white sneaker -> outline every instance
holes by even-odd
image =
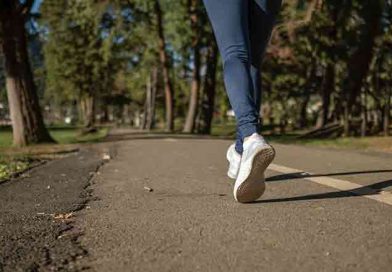
[[[264,173],[268,166],[273,160],[275,156],[275,151],[272,146],[267,143],[261,135],[255,133],[248,138],[243,144],[244,150],[242,155],[240,169],[234,187],[234,196],[237,201],[243,203],[251,202],[257,200],[265,192],[265,182]]]
[[[227,151],[226,157],[229,163],[229,168],[227,173],[228,177],[232,179],[236,179],[237,178],[240,167],[241,161],[241,156],[235,149],[235,143],[231,145],[230,146]]]

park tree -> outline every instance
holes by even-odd
[[[173,85],[170,73],[171,69],[171,65],[168,52],[166,46],[166,37],[164,31],[164,18],[162,8],[159,0],[154,0],[153,7],[156,19],[156,31],[158,39],[159,58],[160,60],[163,77],[164,82],[165,98],[166,124],[166,131],[173,131],[174,127],[174,92]]]
[[[201,65],[201,34],[203,27],[201,23],[201,11],[202,5],[200,1],[194,0],[188,0],[186,3],[187,14],[186,14],[190,21],[191,39],[191,45],[193,66],[191,80],[191,86],[189,98],[189,104],[183,131],[187,133],[193,133],[195,130],[196,121],[199,105],[199,100],[201,84],[201,77],[200,73]]]
[[[17,0],[3,0],[0,4],[0,40],[2,52],[4,56],[4,61],[7,92],[13,131],[13,143],[17,146],[22,146],[34,143],[49,142],[54,142],[45,127],[42,116],[32,70],[30,63],[28,52],[27,34],[25,26],[26,22],[29,18],[34,1],[30,0],[22,2]]]
[[[224,90],[220,60],[212,30],[201,1],[187,0],[117,0],[109,1],[45,0],[41,7],[42,18],[37,23],[44,49],[45,63],[32,68],[38,76],[45,70],[45,85],[40,85],[51,108],[53,103],[64,107],[78,103],[80,118],[88,129],[94,127],[96,113],[108,122],[109,110],[118,124],[128,122],[143,129],[161,128],[173,132],[175,122],[187,133],[210,133],[213,124],[227,121],[226,112],[231,108]],[[283,6],[262,66],[263,117],[266,130],[285,132],[289,129],[311,129],[311,135],[326,137],[346,135],[389,134],[391,110],[390,77],[390,33],[391,1],[327,0],[286,0]],[[36,46],[36,57],[41,54]]]
[[[344,132],[348,137],[350,134],[350,115],[358,116],[361,110],[361,104],[359,99],[364,82],[368,74],[371,62],[374,56],[374,52],[376,40],[381,33],[381,17],[383,9],[383,0],[369,0],[358,2],[357,14],[363,19],[364,23],[358,27],[358,42],[356,46],[351,46],[355,49],[348,61],[348,71],[345,83],[344,110]]]
[[[45,56],[47,72],[47,87],[56,93],[66,92],[78,102],[80,114],[86,132],[94,129],[95,123],[96,105],[98,97],[108,85],[107,83],[109,70],[111,43],[110,45],[111,32],[102,28],[102,21],[106,6],[106,3],[97,2],[92,0],[82,1],[59,1],[47,0],[43,2],[42,11],[43,15],[42,22],[47,29],[45,49]]]
[[[129,73],[130,88],[132,89],[132,97],[136,98],[135,102],[140,100],[139,91],[143,90],[144,96],[144,100],[141,104],[143,115],[141,128],[152,128],[155,124],[156,112],[160,113],[163,110],[165,131],[174,131],[175,107],[175,86],[173,78],[174,63],[167,34],[170,22],[167,18],[167,5],[170,1],[146,0],[133,0],[129,2],[131,7],[134,20],[133,29],[127,34],[133,38],[130,41],[132,52],[129,52],[133,59],[131,71]],[[164,96],[163,109],[158,109],[156,104],[161,102],[161,88]],[[172,5],[177,5],[174,0]]]
[[[218,55],[218,48],[211,31],[204,36],[209,42],[206,52],[206,73],[204,77],[202,97],[201,98],[201,103],[200,116],[198,124],[198,132],[202,134],[210,134],[212,126],[213,118],[215,110],[216,102],[217,77]]]
[[[366,131],[377,134],[381,126],[374,123],[383,123],[383,116],[390,116],[390,111],[383,106],[391,105],[387,93],[381,90],[387,81],[385,76],[380,80],[371,80],[382,73],[373,70],[384,66],[377,59],[389,59],[381,48],[387,47],[387,42],[381,47],[381,40],[386,41],[387,33],[386,29],[390,29],[390,24],[385,23],[390,12],[390,1],[355,1],[315,0],[309,1],[289,0],[284,3],[280,18],[272,36],[272,43],[269,49],[263,70],[264,101],[268,102],[265,108],[274,108],[267,113],[276,120],[286,119],[296,127],[307,128],[313,125],[320,133],[310,133],[324,137],[346,135],[366,135]],[[285,101],[285,105],[278,105],[280,101]]]

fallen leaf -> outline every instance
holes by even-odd
[[[74,213],[72,212],[69,213],[61,214],[54,215],[53,218],[56,219],[64,220],[65,218],[65,220],[70,218],[74,216]]]

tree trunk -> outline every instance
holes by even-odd
[[[310,99],[310,94],[308,91],[307,93],[303,99],[302,100],[300,114],[299,122],[299,126],[301,129],[307,127],[308,120],[307,117],[307,110]]]
[[[170,75],[170,65],[168,55],[166,49],[166,45],[163,27],[163,19],[162,12],[159,0],[155,0],[154,5],[154,9],[157,19],[157,27],[159,50],[159,55],[160,61],[162,68],[162,73],[164,81],[165,98],[166,120],[166,131],[174,131],[174,91],[171,80]]]
[[[154,68],[147,80],[146,89],[146,96],[144,108],[143,118],[141,128],[145,130],[145,129],[150,130],[153,128],[155,121],[155,108],[156,94],[158,78],[158,69]]]
[[[193,133],[194,131],[199,101],[199,94],[201,82],[200,77],[200,53],[198,47],[196,50],[195,48],[194,59],[194,66],[192,74],[192,79],[191,90],[190,94],[188,110],[184,127],[183,132],[188,133]]]
[[[83,127],[84,125],[83,131],[87,133],[95,129],[95,99],[93,95],[89,95],[84,97],[80,100],[81,114],[83,121]]]
[[[367,114],[367,99],[366,90],[365,90],[362,96],[361,100],[361,133],[360,131],[361,137],[365,137],[367,134],[368,121]]]
[[[207,59],[207,65],[205,78],[204,83],[203,91],[202,114],[201,118],[202,118],[200,127],[198,132],[205,134],[210,134],[211,132],[212,123],[215,105],[216,85],[216,78],[218,55],[218,50],[217,46],[215,42],[211,42],[211,44],[208,48]]]
[[[323,86],[322,87],[321,93],[322,101],[321,118],[319,126],[320,127],[326,126],[329,121],[329,111],[331,96],[331,92],[332,94],[334,90],[335,80],[335,70],[334,63],[330,63],[327,67]]]
[[[151,89],[150,100],[148,110],[148,115],[146,127],[148,130],[152,130],[154,128],[155,124],[155,120],[156,102],[156,97],[158,86],[158,69],[154,66],[152,73],[151,78],[152,76]]]
[[[100,120],[101,123],[104,124],[109,122],[109,107],[105,102],[103,105],[102,103],[102,107],[101,110],[103,115],[102,116]]]
[[[25,27],[25,16],[19,12],[12,1],[7,1],[4,3],[0,4],[0,23],[1,47],[4,55],[6,84],[9,105],[13,131],[13,142],[15,146],[23,146],[34,143],[50,142],[54,142],[47,130],[44,124],[31,68],[28,55],[26,34]]]
[[[381,25],[380,20],[382,12],[382,5],[381,1],[365,1],[368,3],[362,8],[368,10],[364,11],[365,17],[365,22],[363,25],[362,36],[357,49],[350,58],[348,65],[349,69],[348,71],[347,86],[345,91],[347,94],[346,98],[347,102],[347,109],[349,114],[355,115],[359,110],[359,104],[358,98],[361,92],[363,82],[367,75],[370,67],[370,64],[374,54],[375,41],[380,32]]]
[[[150,74],[147,78],[146,83],[146,90],[145,103],[144,103],[142,119],[140,128],[141,130],[145,130],[147,126],[147,121],[149,113],[148,111],[150,106],[151,98],[151,77]]]
[[[192,44],[193,56],[194,60],[193,61],[194,66],[193,68],[191,89],[189,103],[188,111],[184,127],[183,132],[188,133],[193,133],[194,131],[199,101],[199,94],[201,82],[200,77],[200,67],[201,63],[200,56],[200,34],[199,17],[197,9],[198,1],[196,0],[188,0],[188,4],[191,23],[191,28],[194,35]]]
[[[308,82],[304,87],[305,94],[304,92],[303,97],[303,98],[301,102],[300,118],[299,123],[300,128],[303,128],[307,126],[307,109],[310,98],[312,86],[312,82],[314,82],[315,76],[315,72],[317,63],[313,60],[312,63],[308,69],[307,70],[306,74],[307,82]]]
[[[390,125],[391,104],[391,89],[388,85],[389,91],[388,95],[387,93],[387,98],[386,103],[384,109],[384,119],[383,126],[384,136],[388,136],[390,135],[389,131]]]
[[[140,128],[141,130],[145,130],[147,126],[148,110],[148,109],[150,106],[149,104],[151,100],[151,78],[150,75],[147,79],[146,86],[146,97],[144,100],[143,113],[142,118],[142,122],[140,126]]]
[[[345,103],[343,111],[343,135],[346,137],[350,136],[350,127],[349,114],[349,110],[348,105],[349,104]]]

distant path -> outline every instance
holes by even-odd
[[[122,141],[115,143],[117,154],[112,160],[102,167],[99,174],[94,178],[93,195],[101,200],[91,202],[88,209],[81,212],[78,217],[78,223],[85,233],[81,240],[82,246],[89,251],[90,257],[81,261],[80,266],[89,266],[96,271],[389,271],[392,264],[392,205],[373,196],[389,196],[392,189],[392,156],[294,146],[276,145],[277,157],[268,173],[267,193],[255,204],[242,205],[235,202],[232,195],[232,182],[225,175],[227,167],[225,152],[231,140],[189,139],[163,137],[126,135],[126,131],[122,131]]]

